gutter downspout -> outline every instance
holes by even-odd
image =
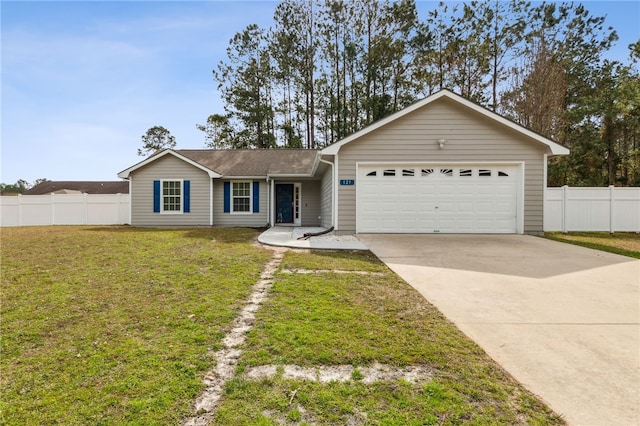
[[[213,209],[214,185],[214,179],[210,176],[209,183],[209,198],[210,196],[209,204],[209,226],[213,227],[214,215]]]
[[[133,187],[132,180],[132,176],[129,176],[127,179],[129,183],[129,216],[128,225],[132,226],[133,218],[133,190],[132,192]]]
[[[275,224],[275,181],[274,179],[270,179],[269,192],[269,224],[272,228]]]
[[[331,224],[333,225],[330,227],[335,229],[336,224],[335,221],[336,201],[337,197],[335,181],[336,180],[335,169],[335,165],[331,162],[323,159],[319,156],[319,161],[323,163],[327,164],[331,166],[332,174],[332,181],[331,183],[332,195]]]
[[[267,200],[268,198],[267,207],[267,216],[268,224],[271,228],[273,226],[271,223],[271,195],[270,180],[269,176],[266,177],[267,195]]]

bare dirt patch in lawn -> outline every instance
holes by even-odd
[[[322,383],[341,382],[347,382],[353,380],[360,381],[365,384],[383,381],[403,380],[414,384],[431,380],[433,373],[432,369],[425,365],[400,367],[375,363],[370,366],[356,367],[349,365],[306,367],[294,365],[269,365],[253,367],[246,370],[244,374],[248,379],[257,380],[279,376],[285,379],[295,379],[315,381]]]

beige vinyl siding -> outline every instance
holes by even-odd
[[[321,226],[325,227],[329,227],[333,225],[333,178],[332,169],[330,166],[325,172],[322,177],[320,190],[321,208]]]
[[[400,161],[449,163],[456,162],[524,162],[524,233],[539,233],[543,231],[544,159],[545,146],[526,137],[448,99],[440,99],[431,103],[345,145],[340,150],[338,156],[339,179],[356,179],[356,163],[369,161],[388,162]],[[356,186],[338,186],[338,218],[340,231],[355,231],[356,211]],[[438,149],[437,139],[446,139],[444,149]]]
[[[208,226],[210,222],[210,179],[207,173],[173,156],[165,156],[133,172],[130,177],[131,183],[131,225],[136,226]],[[190,180],[190,213],[171,214],[153,213],[153,184],[154,180]]]
[[[251,182],[260,181],[259,208],[259,213],[224,213],[224,182],[232,182],[235,180],[221,179],[215,179],[213,185],[213,220],[215,226],[261,227],[266,226],[268,222],[267,208],[268,204],[268,186],[266,180],[250,179],[238,179],[235,181],[247,181]]]
[[[321,181],[301,181],[301,226],[320,226],[320,221],[319,216],[321,216]]]

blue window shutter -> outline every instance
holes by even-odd
[[[224,212],[229,214],[230,210],[230,201],[231,197],[230,182],[224,182]]]
[[[158,180],[154,180],[153,185],[153,209],[154,213],[159,213],[160,211],[160,181]]]
[[[184,182],[183,180],[183,212],[185,213],[189,213],[190,211],[190,182],[189,180],[185,180]]]
[[[253,184],[253,213],[258,213],[259,211],[259,198],[260,182],[258,181],[254,181]]]

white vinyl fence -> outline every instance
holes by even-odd
[[[560,188],[547,188],[545,197],[544,214],[544,230],[566,232],[577,231],[636,232],[640,232],[640,188],[621,188],[612,186],[604,188],[570,187],[564,186]]]
[[[13,226],[61,225],[105,225],[130,224],[130,194],[50,194],[48,195],[30,195],[4,196],[0,197],[0,226],[6,227]]]
[[[640,188],[617,188],[612,186],[607,188],[574,188],[565,186],[560,188],[546,188],[544,218],[544,231],[577,231],[640,232]],[[130,194],[52,194],[50,195],[0,196],[0,226],[71,225],[106,225],[130,223]]]

